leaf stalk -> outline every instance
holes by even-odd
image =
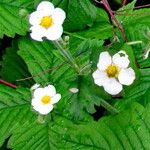
[[[69,62],[71,66],[75,69],[78,74],[80,74],[80,69],[78,65],[75,60],[71,54],[68,50],[63,48],[61,44],[60,44],[58,40],[57,41],[53,41],[53,43],[57,49],[58,49],[60,53],[64,58],[67,62]]]

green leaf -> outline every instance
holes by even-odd
[[[137,104],[133,104],[135,105],[130,105],[130,108],[129,108],[123,112],[122,111],[119,115],[106,117],[101,118],[98,122],[94,123],[94,122],[84,125],[77,125],[76,128],[71,128],[71,132],[69,129],[67,135],[65,136],[66,140],[67,140],[73,143],[72,147],[68,147],[66,148],[70,150],[73,149],[96,149],[102,149],[109,150],[116,149],[123,150],[121,149],[130,150],[148,149],[150,146],[149,142],[150,138],[149,121],[150,121],[149,114],[149,110],[150,106],[148,106],[144,109],[141,105]],[[58,130],[57,134],[60,131]],[[69,136],[69,140],[68,139]]]
[[[72,33],[67,32],[63,32],[69,35],[71,37],[75,37],[79,39],[85,40],[86,39],[93,39],[102,40],[111,38],[113,35],[113,28],[109,21],[108,15],[107,14],[104,10],[99,8],[97,11],[97,16],[96,20],[91,27],[89,27],[81,31],[72,32]]]
[[[53,149],[66,149],[70,150],[75,149],[87,150],[96,149],[102,149],[109,150],[116,149],[123,150],[121,149],[130,150],[148,149],[150,145],[149,142],[150,138],[150,134],[149,125],[150,119],[149,115],[150,105],[145,108],[138,104],[134,103],[126,110],[115,116],[110,116],[101,118],[98,122],[92,121],[86,124],[81,122],[77,124],[73,123],[72,121],[65,118],[59,114],[55,114],[53,120],[43,123],[45,124],[40,124],[36,121],[32,121],[25,124],[18,130],[14,130],[13,134],[9,141],[8,147],[17,150],[24,149],[28,149],[32,150],[36,149],[38,150]]]
[[[52,65],[54,60],[54,56],[51,51],[52,47],[48,41],[46,42],[35,42],[28,39],[22,38],[22,39],[18,41],[19,49],[22,49],[18,53],[23,59],[27,65],[30,73],[33,75],[31,76],[35,76],[34,79],[36,82],[41,84],[48,83],[50,80],[50,73],[48,72],[43,72],[51,68]]]
[[[31,2],[24,0],[17,0],[13,1],[9,0],[1,0],[0,3],[0,27],[1,25],[0,32],[0,38],[1,38],[5,35],[10,36],[8,37],[13,37],[16,35],[14,34],[25,35],[26,33],[29,29],[26,16],[22,16],[21,13],[21,12],[25,11],[29,12],[25,9],[28,8],[28,9],[32,7],[29,6],[32,6],[34,4],[33,1]]]
[[[12,45],[12,47],[6,49],[6,51],[3,57],[2,65],[1,74],[2,79],[7,80],[5,81],[11,82],[17,85],[21,85],[30,87],[33,83],[33,82],[31,79],[30,82],[23,81],[21,82],[16,82],[17,79],[21,79],[23,78],[30,77],[31,75],[28,71],[27,67],[23,60],[21,58],[17,53],[18,49],[17,42],[13,42]]]
[[[28,97],[31,95],[29,91],[26,89],[21,88],[16,90],[13,89],[2,85],[0,85],[0,122],[0,130],[1,128],[0,137],[0,146],[3,144],[4,140],[11,136],[13,130],[18,127],[18,125],[24,124],[27,120],[30,121],[34,118],[33,117],[32,113],[28,113],[30,110],[30,106],[29,108],[28,104],[30,100]]]
[[[52,4],[53,2],[55,5],[63,8],[67,14],[67,18],[64,27],[65,25],[65,30],[70,31],[74,31],[81,30],[88,26],[91,26],[96,19],[97,11],[96,7],[88,0],[76,0],[72,1],[64,0],[52,0]]]

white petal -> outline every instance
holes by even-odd
[[[52,40],[58,40],[61,36],[63,34],[63,30],[62,26],[58,26],[54,25],[47,30],[47,34],[46,35],[47,39]]]
[[[54,9],[54,5],[50,2],[46,1],[43,1],[38,5],[37,10],[39,11],[43,11],[45,15],[51,15],[53,13]]]
[[[33,92],[33,97],[39,99],[43,96],[43,93],[44,89],[42,88],[38,88],[34,90],[36,91]]]
[[[98,66],[99,70],[103,70],[107,69],[107,68],[112,62],[112,60],[110,54],[107,52],[102,52],[99,57],[99,61],[97,65],[97,68]]]
[[[53,21],[54,19],[54,24],[61,25],[62,25],[66,17],[66,16],[65,12],[61,9],[60,8],[56,8],[53,13],[52,15]]]
[[[31,25],[39,25],[41,20],[43,16],[42,15],[39,11],[34,11],[36,12],[31,13],[29,17],[29,21]]]
[[[45,37],[46,33],[46,30],[40,26],[38,24],[37,26],[33,26],[30,28],[31,32],[30,35],[32,39],[39,41],[43,41],[42,38]]]
[[[51,103],[51,104],[55,104],[56,103],[61,99],[61,95],[60,94],[56,94],[53,98],[52,96]]]
[[[121,68],[127,68],[128,67],[130,62],[128,58],[128,56],[124,51],[120,51],[114,55],[112,59],[114,64],[115,64]]]
[[[50,95],[48,96],[52,97],[56,95],[56,90],[54,86],[52,85],[48,85],[48,86],[44,88],[43,93],[46,95]]]
[[[104,86],[104,90],[107,92],[112,95],[116,95],[120,93],[121,92],[123,87],[122,86],[115,78],[111,78],[102,86]]]
[[[49,104],[50,105],[44,105],[34,106],[33,109],[34,109],[38,112],[43,115],[45,115],[49,113],[53,110],[53,105]]]
[[[37,98],[33,98],[31,102],[31,105],[34,107],[38,105],[39,103],[39,99]]]
[[[104,71],[101,71],[97,69],[92,75],[94,79],[94,83],[100,86],[101,86],[109,79],[107,75]]]
[[[38,83],[35,84],[29,89],[34,90],[40,87],[40,84],[36,84]]]
[[[119,71],[118,79],[121,84],[126,85],[131,85],[135,79],[135,73],[133,69],[131,68],[127,68],[129,69],[121,69],[120,73]]]

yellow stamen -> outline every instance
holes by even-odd
[[[49,104],[51,100],[51,97],[49,96],[43,96],[41,100],[43,104]]]
[[[115,65],[112,65],[108,66],[108,68],[106,70],[107,75],[110,77],[117,77],[119,70],[117,66]]]
[[[40,25],[45,28],[47,29],[48,28],[52,26],[53,24],[53,20],[51,16],[46,16],[42,18],[41,21]]]

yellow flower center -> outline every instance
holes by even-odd
[[[43,104],[49,104],[51,100],[51,97],[49,96],[43,96],[41,100]]]
[[[117,77],[119,70],[117,66],[115,65],[109,65],[107,69],[106,70],[107,75],[110,77]]]
[[[46,16],[42,18],[41,21],[40,25],[45,28],[47,29],[48,28],[52,26],[53,24],[53,20],[51,16]]]

